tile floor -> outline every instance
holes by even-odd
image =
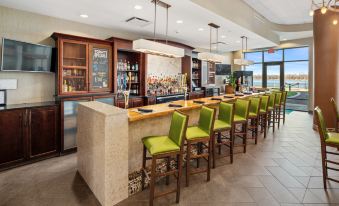
[[[217,161],[217,168],[212,170],[210,183],[205,182],[205,175],[201,174],[192,176],[190,188],[182,187],[182,192],[180,205],[195,205],[199,206],[206,205],[266,205],[270,206],[281,205],[285,206],[300,205],[339,205],[339,184],[330,182],[328,191],[323,190],[318,134],[312,130],[312,116],[306,113],[292,112],[287,117],[286,124],[274,133],[270,130],[266,139],[261,138],[257,146],[250,143],[247,154],[240,153],[236,154],[234,164],[230,165],[228,159]],[[51,206],[56,205],[100,205],[88,187],[76,171],[76,155],[74,154],[40,162],[0,173],[0,205],[13,206],[19,206],[32,205],[36,206],[45,205]],[[148,205],[148,189],[120,203],[119,206],[130,205]],[[173,194],[156,200],[154,205],[175,205],[175,198]],[[330,175],[339,176],[339,172],[330,172]],[[158,188],[163,189],[163,182],[159,182]]]

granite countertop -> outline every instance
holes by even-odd
[[[220,102],[220,100],[212,100],[212,98],[217,98],[224,102],[228,102],[233,101],[238,98],[247,98],[250,96],[254,96],[259,94],[255,93],[254,94],[241,96],[227,95],[225,96],[230,96],[230,98],[225,98],[224,96],[226,95],[220,96],[209,97],[191,100],[180,100],[168,103],[158,104],[140,107],[139,108],[148,109],[152,109],[153,111],[149,113],[143,113],[138,111],[138,108],[133,108],[128,109],[129,122],[132,122],[150,118],[158,117],[167,115],[172,113],[176,110],[182,111],[196,109],[202,107],[202,105],[206,105],[209,106],[214,105],[218,105]],[[169,104],[175,104],[183,106],[181,107],[169,107]],[[205,103],[203,104],[195,103],[194,101],[202,101]]]
[[[23,109],[27,108],[40,107],[53,106],[58,105],[58,102],[53,101],[50,101],[46,102],[42,102],[32,103],[16,104],[10,105],[0,106],[0,111],[3,111],[17,109]]]

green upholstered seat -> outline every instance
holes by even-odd
[[[172,116],[171,124],[169,134],[168,136],[151,136],[143,138],[142,141],[145,146],[151,155],[153,155],[165,153],[169,152],[180,151],[181,146],[185,135],[185,131],[188,119],[188,117],[176,111],[175,111]]]
[[[268,109],[269,98],[271,98],[267,95],[262,95],[264,96],[261,96],[260,113],[266,113]]]
[[[197,126],[193,126],[188,128],[187,127],[186,138],[186,139],[190,140],[191,139],[200,138],[209,137],[209,133],[205,131]]]
[[[237,99],[235,103],[235,109],[234,122],[238,122],[247,121],[249,113],[250,101],[250,100]]]
[[[250,100],[251,102],[249,110],[249,117],[254,118],[252,117],[257,117],[259,115],[259,111],[261,102],[261,98],[259,97],[251,97]]]
[[[328,138],[324,141],[327,143],[336,144],[338,144],[339,147],[339,133],[329,133],[331,132],[327,133]]]
[[[280,104],[283,105],[287,104],[286,103],[287,95],[287,91],[283,91],[282,94],[281,100]]]
[[[173,141],[167,136],[148,136],[150,137],[146,137],[142,140],[147,149],[151,155],[155,155],[157,154],[169,152],[178,151],[180,150],[180,147]]]
[[[203,106],[200,111],[198,126],[194,126],[187,128],[186,137],[187,140],[197,139],[199,138],[210,137],[212,132],[215,114],[215,109],[204,106]]]
[[[282,96],[282,92],[275,92],[276,99],[275,100],[275,106],[277,107],[281,105]]]
[[[215,120],[214,126],[214,130],[223,130],[230,129],[233,122],[234,109],[233,104],[225,103],[226,102],[221,102],[219,106],[219,111],[218,118],[219,119]]]

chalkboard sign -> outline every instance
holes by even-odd
[[[216,64],[216,75],[230,75],[231,73],[231,65],[227,64]]]
[[[109,83],[109,49],[101,48],[93,48],[92,53],[92,80],[91,87],[94,88],[108,88],[109,86],[108,81]]]

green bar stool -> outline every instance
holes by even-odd
[[[284,125],[285,123],[286,108],[287,92],[288,91],[283,91],[282,93],[281,108],[282,114],[280,112],[280,115],[282,115],[283,122]]]
[[[250,102],[251,104],[250,100],[237,99],[235,103],[235,113],[234,117],[233,126],[232,125],[234,132],[233,131],[234,137],[234,141],[236,136],[242,138],[243,142],[243,144],[236,144],[238,145],[233,144],[236,146],[243,146],[244,149],[243,152],[246,153],[247,137],[247,129],[249,112]],[[241,126],[241,130],[237,130],[236,126]]]
[[[281,106],[282,96],[282,92],[275,92],[276,97],[275,101],[274,112],[275,110],[274,114],[275,113],[274,119],[275,117],[275,121],[278,125],[278,130],[280,126],[280,120]]]
[[[183,149],[184,141],[186,133],[188,121],[189,117],[186,115],[178,111],[175,111],[172,116],[171,124],[170,129],[168,136],[151,136],[142,138],[143,146],[143,155],[142,170],[143,168],[142,177],[142,189],[144,189],[144,185],[145,175],[147,175],[146,168],[146,160],[152,160],[151,169],[150,188],[150,192],[149,205],[153,206],[153,202],[155,198],[176,192],[176,202],[179,203],[180,195],[180,185],[182,173]],[[156,195],[155,194],[155,181],[157,177],[161,177],[166,176],[166,183],[169,184],[169,178],[170,174],[176,176],[177,181],[177,185],[176,189]],[[164,173],[156,173],[156,159],[167,159],[167,171]],[[170,162],[173,157],[175,157],[177,164],[177,168],[172,170],[170,167]],[[146,152],[148,151],[151,157],[146,157]]]
[[[213,127],[215,119],[216,112],[214,108],[211,108],[204,106],[201,107],[199,121],[197,126],[192,126],[187,128],[186,137],[187,146],[186,165],[186,186],[189,186],[189,176],[193,174],[207,172],[207,181],[210,181],[210,176],[211,160],[210,156],[212,155],[211,152],[212,147],[211,144],[211,138],[213,134]],[[190,161],[193,159],[197,159],[197,167],[199,168],[199,158],[204,158],[207,162],[207,169],[198,169],[191,171]],[[197,154],[191,154],[191,150],[193,146],[197,146]],[[207,153],[203,150],[207,148]]]
[[[270,98],[269,97],[268,112],[268,121],[267,126],[268,130],[271,126],[272,128],[271,123],[273,124],[273,133],[275,130],[275,108],[274,110],[276,96],[275,93],[273,93],[269,94]]]
[[[339,162],[332,161],[327,158],[327,154],[335,155],[339,155],[339,153],[327,151],[327,147],[331,147],[338,148],[339,146],[339,133],[334,133],[328,132],[326,125],[326,123],[324,119],[323,114],[320,108],[316,106],[315,111],[314,109],[317,118],[317,122],[318,130],[320,135],[321,149],[322,162],[323,176],[323,180],[324,188],[327,189],[327,184],[326,180],[330,180],[339,183],[339,180],[338,180],[328,177],[328,169],[336,171],[339,171],[339,169],[328,166],[329,163],[335,165],[339,165]]]
[[[213,128],[214,133],[212,136],[212,141],[213,163],[213,168],[215,168],[216,154],[216,147],[218,147],[219,153],[220,156],[221,152],[221,146],[225,146],[229,148],[230,162],[233,163],[233,132],[232,128],[234,115],[234,104],[227,103],[223,102],[221,102],[219,106],[219,111],[218,118],[219,119],[215,120],[214,126],[214,130]],[[223,132],[229,132],[229,137],[222,135]],[[216,137],[216,133],[217,135],[217,140]]]
[[[338,133],[339,131],[339,112],[338,107],[335,100],[333,99],[335,98],[331,98],[330,101],[333,107],[334,114],[336,114],[335,127],[336,132]]]
[[[259,97],[250,97],[249,99],[251,102],[249,110],[249,114],[248,119],[250,120],[250,124],[248,127],[249,130],[252,131],[252,139],[255,139],[255,144],[257,144],[258,135],[259,121],[259,112],[261,104],[261,98]]]
[[[268,110],[270,98],[271,97],[267,95],[263,95],[262,97],[261,95],[261,100],[260,109],[259,113],[260,119],[261,132],[264,132],[264,138],[266,138],[267,134],[268,115]]]

